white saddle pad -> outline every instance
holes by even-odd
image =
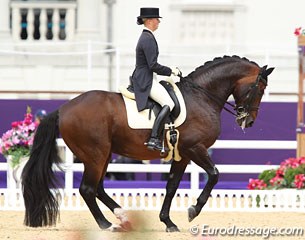
[[[153,113],[151,114],[151,118],[149,121],[149,109],[146,109],[140,112],[138,112],[135,100],[125,97],[123,93],[126,89],[126,87],[120,87],[120,91],[122,94],[125,103],[127,114],[128,124],[131,128],[136,129],[152,129],[154,123],[155,117]],[[186,118],[186,109],[184,100],[182,95],[179,89],[173,81],[173,80],[169,78],[165,80],[168,81],[173,87],[179,101],[181,110],[179,115],[175,121],[174,123],[175,127],[177,127],[183,124]],[[166,124],[166,128],[168,129],[168,125]]]

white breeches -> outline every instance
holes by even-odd
[[[171,112],[175,105],[173,101],[166,90],[165,89],[157,80],[153,80],[152,87],[150,93],[150,97],[157,102],[163,107],[164,105],[168,105],[170,109]]]

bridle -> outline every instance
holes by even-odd
[[[246,98],[242,102],[242,104],[235,105],[227,101],[225,103],[232,107],[235,111],[235,112],[229,109],[225,106],[222,108],[228,112],[236,117],[236,120],[244,119],[249,116],[251,111],[258,111],[260,107],[256,106],[253,106],[253,104],[257,96],[257,95],[262,94],[259,90],[259,83],[263,83],[266,87],[267,85],[267,80],[262,77],[262,75],[264,68],[261,68],[261,69],[257,77],[255,82],[249,87],[248,91],[241,96],[241,98]],[[191,84],[194,88],[199,90],[203,92],[220,105],[222,105],[223,104],[221,100],[216,96],[212,94],[206,89],[193,82],[186,78],[182,78],[186,81]]]
[[[262,77],[262,68],[261,70],[257,77],[255,82],[249,87],[248,91],[240,97],[245,99],[242,103],[242,104],[235,105],[231,104],[230,105],[234,107],[234,109],[236,112],[235,117],[236,115],[236,120],[244,119],[249,116],[251,111],[257,111],[259,110],[259,106],[253,106],[253,104],[255,100],[258,95],[262,95],[259,88],[259,83],[263,83],[266,88],[267,84],[267,80]]]

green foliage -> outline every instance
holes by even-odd
[[[259,178],[258,176],[259,179],[264,181],[264,183],[266,183],[268,185],[271,179],[275,177],[276,175],[276,170],[274,169],[269,169],[271,170],[266,170],[259,174]]]
[[[286,181],[287,187],[294,187],[294,183],[293,185],[295,178],[295,176],[299,174],[303,174],[305,172],[304,165],[300,165],[299,167],[295,168],[290,168],[286,169],[284,177],[285,181]]]

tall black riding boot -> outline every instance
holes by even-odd
[[[167,119],[170,113],[170,109],[168,105],[164,105],[163,107],[156,118],[152,129],[151,136],[148,142],[144,144],[151,150],[157,150],[161,151],[163,147],[162,144],[161,140],[160,140],[162,132],[163,132],[165,123],[166,123],[166,119]]]

